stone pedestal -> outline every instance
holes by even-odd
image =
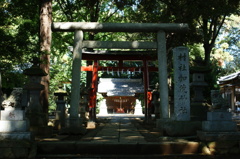
[[[60,134],[67,134],[72,135],[85,134],[86,132],[86,131],[85,127],[82,126],[82,122],[83,123],[81,119],[79,118],[74,118],[69,117],[66,121],[66,127],[62,128],[59,133]]]
[[[208,112],[207,115],[207,121],[203,121],[202,124],[202,131],[198,131],[198,137],[202,140],[208,141],[221,140],[240,140],[240,133],[238,132],[237,131],[237,126],[236,122],[232,121],[232,115],[230,112],[222,111],[215,111],[211,112]],[[234,136],[235,138],[232,137]]]
[[[66,115],[65,110],[66,112],[65,105],[65,101],[58,101],[56,102],[57,106],[55,120],[54,127],[58,129],[64,128],[66,124],[65,125],[66,121],[65,123],[66,119]]]
[[[175,121],[168,119],[170,120],[162,119],[158,119],[156,123],[157,124],[156,127],[162,132],[163,136],[179,137],[190,136],[195,136],[197,133],[197,131],[201,130],[201,121]]]
[[[13,107],[8,107],[4,109],[6,110],[1,110],[0,130],[0,139],[18,139],[16,140],[22,139],[32,140],[32,135],[30,131],[29,130],[29,121],[25,118],[25,114],[24,110],[12,108]]]
[[[191,102],[191,120],[194,121],[203,121],[207,120],[207,112],[209,111],[210,105],[208,103],[200,102]]]
[[[141,103],[137,98],[135,108],[134,115],[143,115]]]

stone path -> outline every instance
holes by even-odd
[[[104,128],[97,133],[91,142],[112,143],[142,143],[146,142],[143,137],[138,130],[131,121],[131,120],[135,120],[133,118],[127,117],[116,116],[114,117],[110,117],[109,120],[110,120],[104,127]]]
[[[148,123],[143,123],[144,116],[139,117],[131,115],[125,115],[120,115],[98,116],[98,125],[96,129],[88,130],[87,134],[83,135],[70,135],[60,136],[53,138],[47,138],[37,141],[37,151],[36,158],[40,159],[67,158],[80,158],[91,159],[95,158],[102,159],[109,158],[121,159],[132,158],[151,159],[155,158],[168,159],[174,158],[179,159],[220,159],[222,156],[213,156],[208,154],[209,149],[205,150],[202,143],[197,141],[189,141],[181,139],[173,140],[159,140],[161,135],[154,131],[147,126],[153,127],[154,126]],[[240,158],[234,155],[232,158]]]

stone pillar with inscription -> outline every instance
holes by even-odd
[[[170,120],[168,120],[162,121],[157,123],[157,128],[158,128],[162,131],[164,136],[189,136],[196,135],[197,131],[201,129],[201,122],[199,121],[190,121],[190,100],[189,79],[189,57],[188,48],[184,47],[178,47],[173,49],[173,53],[174,73],[174,112],[172,117],[171,115]]]
[[[174,119],[178,121],[189,121],[190,119],[190,103],[189,76],[189,58],[188,49],[185,47],[178,47],[174,49],[173,50],[174,78]]]

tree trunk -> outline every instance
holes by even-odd
[[[48,75],[43,77],[41,82],[45,87],[43,91],[41,91],[40,100],[41,103],[43,107],[43,111],[44,113],[48,113],[48,108],[49,104],[48,100],[49,84],[49,79],[50,81],[49,75],[50,61],[51,41],[52,36],[51,33],[52,13],[52,0],[40,0],[40,31],[39,35],[40,45],[40,50],[41,56],[40,58],[42,62],[40,66]]]
[[[213,47],[211,45],[207,43],[205,43],[204,46],[204,50],[205,56],[204,60],[205,66],[208,66],[210,63],[210,55]]]

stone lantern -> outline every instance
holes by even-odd
[[[28,118],[30,122],[30,129],[32,129],[34,131],[38,132],[39,129],[44,127],[47,126],[47,114],[43,113],[42,106],[39,99],[40,99],[40,91],[44,89],[44,85],[41,84],[41,77],[47,75],[47,73],[39,67],[39,59],[34,57],[32,61],[33,65],[31,68],[24,70],[24,74],[28,76],[29,80],[27,84],[25,85],[24,89],[28,91],[28,96],[29,94],[28,100],[29,98],[29,103],[26,111],[26,115]]]
[[[206,86],[207,88],[208,84],[204,81],[204,73],[196,72],[198,73],[193,73],[193,83],[192,81],[191,85],[193,88],[194,94],[193,101],[196,102],[203,102],[204,100],[203,92]]]
[[[60,88],[56,91],[55,91],[54,95],[57,96],[57,100],[56,102],[57,106],[56,111],[56,123],[58,128],[62,128],[65,127],[66,114],[66,110],[65,106],[66,102],[64,100],[64,96],[67,96],[67,92],[61,88],[63,87],[61,86],[58,87]],[[58,123],[60,124],[57,124]]]
[[[207,112],[209,108],[207,103],[205,103],[204,94],[203,96],[204,89],[209,85],[205,82],[204,77],[204,75],[212,70],[210,69],[212,68],[201,66],[196,66],[191,68],[192,77],[192,83],[189,85],[191,86],[194,93],[191,104],[191,116],[192,120],[206,120],[207,118]]]
[[[80,95],[81,99],[80,97],[79,108],[80,116],[84,123],[87,119],[86,109],[88,106],[88,90],[85,88],[83,88],[82,90],[81,88]]]

